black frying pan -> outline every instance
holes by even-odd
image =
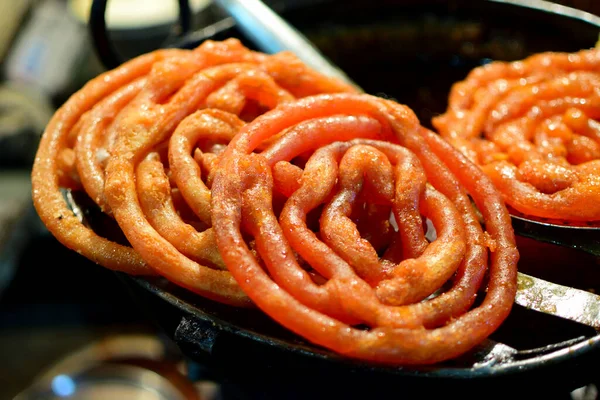
[[[600,337],[596,331],[586,326],[538,313],[516,306],[505,324],[482,346],[458,360],[427,368],[387,368],[351,361],[309,344],[282,328],[258,311],[235,309],[203,299],[162,280],[149,280],[120,275],[141,303],[190,358],[208,366],[218,379],[243,385],[247,390],[262,394],[268,386],[272,399],[295,392],[299,398],[328,396],[341,389],[346,397],[371,397],[375,392],[400,395],[412,388],[420,391],[418,395],[447,393],[455,390],[464,396],[477,394],[483,387],[491,393],[532,394],[549,397],[600,379],[597,363],[600,359]],[[275,8],[367,92],[391,97],[412,107],[426,126],[432,116],[445,110],[446,98],[452,83],[462,79],[472,68],[492,60],[518,60],[532,53],[550,50],[573,51],[593,46],[598,38],[599,27],[587,21],[562,14],[560,9],[537,10],[522,6],[482,1],[346,1],[307,0],[281,3]],[[595,257],[519,238],[522,255],[521,270],[542,277],[552,276],[555,282],[585,289],[600,290],[600,275]],[[206,30],[178,38],[177,47],[193,47],[206,39],[220,40],[232,36],[241,38],[249,47],[254,46],[228,19]]]

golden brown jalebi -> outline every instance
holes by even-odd
[[[224,152],[212,185],[213,227],[223,260],[242,288],[260,308],[281,324],[311,341],[349,356],[388,363],[409,364],[434,363],[454,357],[473,347],[495,330],[509,313],[516,289],[516,264],[518,257],[509,217],[498,192],[478,168],[435,134],[421,127],[413,113],[404,106],[366,95],[341,94],[315,96],[279,106],[243,127]],[[391,207],[400,231],[392,232],[382,256],[361,234],[351,219],[356,210],[370,206]],[[289,195],[279,217],[273,212],[273,195],[283,187]],[[469,311],[487,270],[489,276],[486,295],[481,305]],[[430,243],[425,238],[422,215],[432,220],[438,238]],[[311,231],[306,215],[322,206],[319,229]],[[307,151],[315,151],[302,169],[286,164]],[[246,243],[243,232],[253,236],[265,271]],[[483,233],[469,195],[483,214],[487,232]],[[278,139],[262,152],[255,152],[258,145],[278,134]],[[380,226],[387,224],[390,215],[383,212],[373,225]],[[454,275],[452,286],[444,291],[444,284]],[[444,293],[422,301],[439,290]],[[366,325],[369,329],[356,328],[354,324]],[[487,269],[488,256],[492,265]]]
[[[207,42],[193,51],[163,50],[133,60],[91,81],[57,112],[43,136],[32,172],[34,203],[43,222],[62,243],[105,267],[133,274],[156,274],[205,297],[237,306],[255,305],[285,326],[314,343],[352,357],[394,364],[429,364],[461,355],[492,333],[509,313],[515,293],[517,252],[508,214],[496,189],[475,165],[435,134],[423,128],[410,109],[390,101],[356,93],[349,85],[311,70],[287,52],[270,56],[245,49],[236,39],[223,42]],[[107,217],[113,218],[130,245],[120,245],[96,234],[73,214],[60,190],[84,191]],[[474,307],[477,296],[487,290],[480,306]],[[474,202],[484,219],[484,232]]]
[[[504,196],[507,203],[519,212],[527,215],[576,222],[600,221],[600,125],[597,121],[600,117],[600,48],[571,53],[540,53],[518,62],[494,62],[472,71],[465,80],[454,85],[449,98],[449,106],[445,114],[434,118],[433,123],[439,133],[476,163],[481,166]]]
[[[194,50],[160,50],[133,60],[92,80],[59,109],[45,131],[33,166],[32,179],[34,204],[43,222],[62,243],[105,267],[134,274],[159,274],[178,284],[210,298],[236,305],[249,305],[250,301],[226,269],[217,250],[211,228],[210,190],[204,182],[210,171],[201,171],[193,156],[213,155],[202,164],[205,168],[214,165],[216,155],[245,123],[241,119],[249,120],[280,103],[311,94],[354,90],[350,86],[312,71],[287,52],[269,56],[248,50],[235,39],[222,42],[207,42]],[[114,217],[131,245],[124,246],[99,236],[81,222],[70,210],[60,189],[84,190],[105,213]]]

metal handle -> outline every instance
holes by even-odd
[[[119,55],[109,38],[106,23],[106,12],[108,0],[93,0],[91,6],[88,24],[94,47],[100,60],[106,69],[113,69],[117,67],[124,61]],[[179,10],[179,26],[180,34],[184,34],[190,31],[191,27],[191,12],[189,0],[178,0]]]
[[[600,331],[600,296],[586,291],[556,284],[521,273],[518,273],[518,288],[515,300],[515,303],[527,308],[580,323],[591,327]]]
[[[363,91],[345,73],[330,62],[297,30],[290,25],[260,0],[214,0],[214,3],[220,7],[236,21],[238,29],[254,43],[265,53],[275,53],[283,51],[293,51],[295,55],[311,68],[325,75],[339,78],[352,85],[358,90]]]

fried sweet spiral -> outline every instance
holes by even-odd
[[[494,62],[472,71],[464,81],[455,84],[450,92],[448,109],[444,114],[433,119],[433,124],[440,134],[476,163],[481,166],[504,196],[507,203],[519,212],[531,216],[563,220],[569,222],[600,221],[600,126],[598,122],[600,115],[600,48],[572,53],[540,53],[518,62]]]
[[[483,340],[501,324],[511,309],[516,289],[517,252],[508,214],[499,194],[482,171],[439,136],[423,128],[411,110],[394,102],[356,93],[351,86],[311,70],[289,53],[269,55],[250,51],[235,40],[207,42],[193,50],[161,50],[133,60],[89,82],[57,111],[42,137],[32,174],[34,204],[44,224],[63,244],[107,268],[138,275],[155,274],[207,298],[237,306],[257,306],[267,314],[309,341],[355,358],[394,364],[431,364],[461,355]],[[125,244],[100,235],[71,211],[63,196],[64,189],[85,193],[126,238]]]
[[[95,262],[108,268],[133,274],[157,274],[206,297],[235,305],[248,306],[251,302],[225,268],[216,246],[211,228],[210,195],[210,172],[223,148],[245,123],[273,107],[300,97],[321,93],[353,91],[350,86],[309,69],[290,53],[282,53],[271,56],[251,51],[234,39],[221,42],[206,42],[194,50],[160,50],[137,58],[92,80],[66,102],[55,114],[44,132],[33,167],[32,180],[34,205],[42,221],[60,242]],[[83,190],[105,214],[113,217],[129,243],[124,245],[99,235],[85,225],[70,209],[63,196],[62,189]]]
[[[310,341],[347,356],[391,364],[429,364],[455,357],[474,347],[496,329],[510,311],[516,290],[516,265],[518,257],[509,217],[500,195],[483,172],[437,135],[423,128],[409,108],[364,94],[317,95],[276,107],[243,127],[228,145],[215,172],[212,189],[212,220],[218,248],[229,271],[256,305],[281,324]],[[426,237],[423,217],[433,222],[437,236],[431,243]],[[472,307],[487,273],[487,291],[481,305]],[[254,238],[259,259],[247,244],[245,234]],[[280,210],[273,209],[275,197],[287,196]],[[486,232],[481,227],[471,197],[483,216]],[[274,137],[268,147],[257,153],[257,146]],[[308,152],[304,166],[293,161]],[[391,211],[398,226],[397,232],[390,222]],[[369,218],[370,230],[360,221]],[[316,223],[309,215],[316,212],[319,217]]]

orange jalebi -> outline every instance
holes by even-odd
[[[193,50],[161,50],[137,58],[92,80],[65,103],[54,116],[43,135],[32,171],[33,198],[36,209],[47,227],[63,244],[105,267],[133,274],[158,274],[207,297],[235,305],[249,305],[250,301],[225,268],[216,248],[210,224],[210,191],[203,181],[209,171],[201,172],[193,157],[194,153],[212,155],[228,142],[244,123],[240,118],[249,120],[280,103],[311,94],[354,90],[350,86],[312,71],[288,52],[270,56],[248,50],[235,39],[222,42],[207,42]],[[105,213],[114,217],[132,247],[125,246],[98,235],[71,212],[60,189],[84,190]]]
[[[242,288],[261,309],[283,325],[311,341],[349,356],[389,363],[412,364],[434,363],[454,357],[470,349],[494,331],[509,313],[516,290],[516,264],[518,257],[508,214],[498,193],[482,172],[437,135],[422,128],[411,110],[398,104],[366,95],[341,94],[316,96],[281,105],[243,127],[226,149],[214,177],[212,192],[213,227],[223,260]],[[382,257],[350,220],[355,211],[368,206],[391,207],[399,230],[389,230],[391,236]],[[488,256],[491,260],[486,296],[481,305],[469,311],[486,272]],[[289,195],[278,218],[273,211],[273,195],[283,190]],[[438,238],[430,243],[425,239],[422,215],[432,220]],[[315,151],[302,169],[287,163],[307,151]],[[323,206],[318,229],[308,227],[307,215]],[[253,237],[264,269],[246,243],[243,232]],[[469,194],[483,215],[487,232],[483,233]],[[278,139],[262,152],[256,154],[256,146],[277,135]],[[382,213],[374,225],[380,226],[388,221],[389,214]],[[444,291],[444,283],[455,274],[452,286]],[[421,301],[439,290],[444,292],[428,300]],[[366,325],[369,329],[357,328],[356,324]]]
[[[453,85],[446,113],[433,119],[433,124],[442,136],[482,167],[505,197],[506,202],[516,210],[530,216],[564,220],[570,222],[600,220],[600,127],[600,115],[600,48],[571,53],[540,53],[518,62],[494,62],[472,71],[465,80]]]
[[[58,110],[44,133],[33,168],[33,202],[43,222],[62,243],[103,266],[132,274],[156,274],[205,297],[236,306],[256,305],[274,319],[314,343],[352,357],[396,364],[429,364],[461,355],[490,335],[508,315],[515,295],[517,254],[508,214],[498,193],[482,172],[449,144],[421,126],[410,109],[390,101],[355,93],[351,86],[311,70],[287,52],[269,56],[248,50],[234,39],[223,42],[207,42],[193,50],[163,50],[135,59],[91,81]],[[69,209],[62,190],[85,193],[108,218],[113,218],[128,244],[119,244],[99,235]],[[478,295],[484,296],[480,305],[473,307]]]

